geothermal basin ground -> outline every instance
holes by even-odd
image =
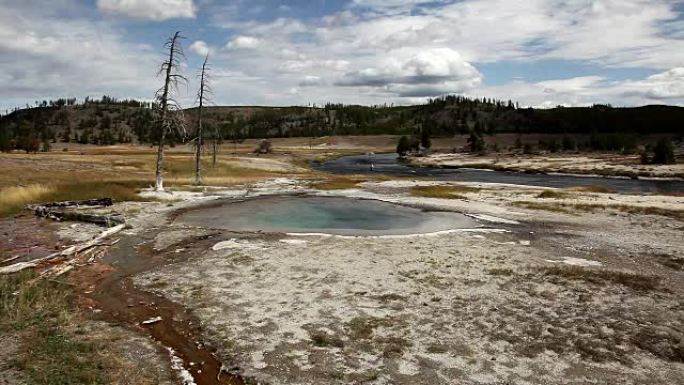
[[[154,223],[159,232],[148,243],[170,262],[134,277],[135,285],[183,305],[202,322],[204,342],[215,348],[222,362],[247,380],[277,384],[454,384],[540,384],[631,383],[678,384],[684,377],[682,249],[681,197],[629,195],[548,190],[496,184],[467,184],[406,180],[363,182],[354,188],[320,191],[295,180],[283,179],[241,190],[185,195],[185,208]],[[342,205],[381,205],[377,214],[408,211],[413,215],[453,216],[452,228],[440,219],[439,226],[410,231],[353,232],[292,226],[291,216],[283,226],[253,228],[276,209],[318,223],[321,213],[302,212],[312,200]],[[451,197],[416,196],[437,188],[460,192]],[[229,216],[233,212],[258,217],[247,224]],[[622,210],[623,206],[661,208],[653,213]],[[255,202],[266,203],[262,212]]]

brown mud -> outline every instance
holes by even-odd
[[[0,265],[29,261],[35,259],[44,257],[59,249],[65,243],[59,242],[56,232],[56,224],[52,221],[36,217],[32,214],[27,213],[17,215],[0,221]]]

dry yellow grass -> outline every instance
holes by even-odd
[[[365,180],[345,177],[338,177],[336,178],[332,178],[321,181],[314,182],[309,186],[315,189],[324,190],[332,190],[349,189],[356,188],[359,184]]]
[[[599,186],[576,186],[578,187],[574,187],[567,189],[570,191],[581,192],[602,193],[615,193],[615,191],[605,187]]]
[[[338,176],[328,177],[327,179],[314,181],[310,184],[310,187],[321,190],[330,190],[349,189],[356,188],[360,183],[372,181],[379,181],[388,180],[388,177],[379,175],[346,175],[344,176]]]
[[[540,193],[536,196],[539,198],[561,199],[570,197],[571,196],[567,193],[562,192],[554,190],[545,190]]]
[[[0,162],[3,171],[0,175],[0,217],[15,214],[28,204],[49,201],[111,197],[116,200],[137,200],[137,190],[154,185],[155,157],[154,149],[147,147],[118,147],[116,148],[93,148],[79,152],[57,152],[34,154],[0,154]],[[269,171],[240,165],[234,156],[223,154],[218,156],[216,168],[211,166],[210,156],[206,156],[203,161],[203,181],[205,185],[224,186],[253,183],[271,178],[285,176],[285,172]],[[194,180],[194,159],[190,151],[182,152],[177,148],[167,154],[165,172],[165,186],[174,187],[192,184]],[[309,176],[309,170],[299,169],[299,174],[286,173],[289,176]],[[290,158],[274,155],[268,157],[282,161]]]
[[[45,185],[33,184],[35,185],[23,186],[13,186],[0,189],[0,210],[12,211],[18,207],[21,208],[27,202],[39,200],[44,196],[47,196],[53,189]]]
[[[412,187],[410,192],[413,196],[433,198],[452,199],[467,199],[466,197],[460,194],[479,192],[481,189],[465,186],[446,186],[436,185],[434,186],[418,186]]]
[[[11,215],[21,210],[28,204],[35,203],[56,201],[90,199],[102,197],[110,197],[116,201],[126,201],[141,200],[137,194],[137,190],[144,186],[144,182],[136,181],[98,182],[86,181],[82,183],[42,184],[35,184],[27,186],[21,186],[7,187],[0,189],[0,216]]]

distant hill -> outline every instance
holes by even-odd
[[[205,133],[209,138],[217,133],[224,140],[238,140],[250,138],[344,135],[414,134],[422,130],[433,136],[445,136],[468,133],[475,130],[484,134],[511,133],[601,134],[640,135],[660,133],[680,137],[684,136],[684,108],[658,105],[629,108],[615,108],[603,105],[588,107],[561,107],[549,109],[518,108],[513,102],[484,99],[473,99],[457,96],[448,96],[434,99],[423,105],[405,106],[367,106],[332,104],[316,107],[212,106],[204,110]],[[75,99],[44,102],[36,107],[17,110],[0,118],[0,151],[14,148],[36,150],[42,143],[73,142],[105,145],[119,143],[153,143],[156,139],[155,122],[150,103],[127,100],[119,101],[105,96],[100,100],[91,100],[76,105]],[[196,108],[183,110],[189,137],[195,129]],[[178,143],[183,140],[182,133],[171,133],[169,143]]]

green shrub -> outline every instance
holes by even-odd
[[[408,137],[404,135],[405,136],[401,136],[397,145],[396,151],[399,156],[405,156],[410,150],[410,142]]]
[[[654,155],[652,159],[652,164],[674,164],[675,162],[674,149],[671,141],[666,138],[661,138],[657,143],[654,149]]]

